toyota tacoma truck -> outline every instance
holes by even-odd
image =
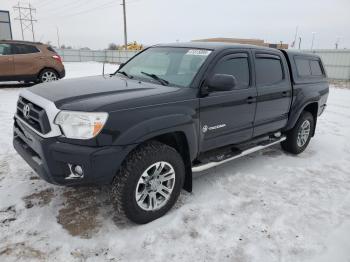
[[[112,200],[121,216],[140,224],[149,222],[162,216],[175,204],[182,189],[192,191],[192,174],[227,162],[281,142],[282,149],[292,154],[304,152],[315,132],[318,117],[324,111],[329,91],[325,70],[320,58],[316,55],[247,45],[237,45],[221,43],[202,43],[194,42],[152,46],[137,54],[112,74],[40,84],[24,90],[20,93],[14,120],[14,148],[39,176],[50,183],[69,186],[88,185],[110,185]]]

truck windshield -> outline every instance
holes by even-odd
[[[126,64],[117,72],[129,78],[135,78],[147,81],[158,82],[158,84],[182,87],[188,87],[191,83],[197,72],[211,52],[210,50],[185,48],[165,47],[154,47],[146,50],[131,60]]]

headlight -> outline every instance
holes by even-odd
[[[58,115],[56,116],[55,120],[55,124],[60,126],[64,134],[67,138],[78,139],[90,139],[98,135],[104,126],[106,122],[108,117],[108,113],[102,112],[89,112],[67,111],[60,111]]]

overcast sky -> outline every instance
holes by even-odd
[[[315,32],[314,48],[333,48],[338,38],[340,48],[350,48],[350,0],[215,0],[127,0],[128,40],[142,43],[147,45],[166,42],[185,41],[201,38],[222,37],[245,38],[256,38],[271,42],[282,42],[290,44],[293,42],[297,25],[299,29],[298,36],[302,37],[302,48],[311,48],[312,32]],[[88,47],[96,49],[103,49],[113,42],[119,44],[123,44],[123,21],[121,0],[31,0],[30,4],[37,9],[36,16],[38,21],[35,25],[36,40],[45,42],[50,41],[57,46],[56,26],[59,28],[60,40],[61,44],[70,45],[74,47]],[[14,37],[16,39],[21,39],[19,22],[14,20],[16,15],[12,7],[18,3],[14,0],[1,0],[0,9],[10,10]],[[26,39],[30,40],[30,34],[25,34]],[[28,1],[21,3],[28,5]]]

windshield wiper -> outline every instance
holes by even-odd
[[[130,79],[131,79],[134,77],[130,75],[124,71],[118,71],[116,72],[125,76]]]
[[[154,79],[161,83],[163,85],[168,86],[169,84],[170,83],[166,80],[162,78],[161,78],[155,74],[148,73],[144,72],[141,72],[141,73]]]

